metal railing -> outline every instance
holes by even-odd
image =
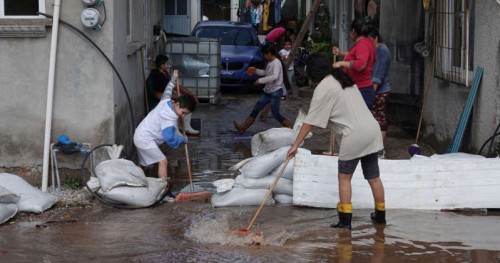
[[[470,72],[472,69],[472,59],[470,31],[471,25],[471,0],[437,0],[435,3],[435,28],[434,32],[435,46],[435,76],[442,79],[470,87]]]

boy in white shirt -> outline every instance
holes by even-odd
[[[283,48],[279,52],[280,57],[283,61],[284,63],[287,60],[291,50],[292,46],[292,42],[290,39],[286,39],[284,42]],[[285,97],[287,93],[289,97],[293,97],[293,88],[294,68],[294,64],[293,60],[288,69],[288,70],[287,74],[290,85],[290,89],[286,90]]]
[[[188,138],[176,133],[177,129],[178,117],[195,111],[196,103],[194,98],[188,95],[181,95],[175,101],[170,98],[178,75],[178,70],[174,70],[170,81],[165,89],[163,96],[158,104],[144,119],[135,130],[134,137],[134,143],[138,152],[140,165],[147,166],[158,163],[158,177],[167,179],[167,172],[168,160],[158,146],[165,142],[170,147],[175,149],[183,143],[187,143]]]

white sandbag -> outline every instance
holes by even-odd
[[[94,192],[95,192],[101,188],[100,185],[99,180],[95,177],[89,177],[91,178],[87,181],[87,185],[93,193]]]
[[[18,211],[18,207],[14,204],[8,204],[0,203],[0,224],[4,223],[15,215],[16,215]]]
[[[57,200],[56,196],[43,192],[36,188],[32,186],[19,176],[11,174],[5,173],[0,173],[0,185],[20,197],[20,200],[16,204],[20,212],[27,212],[40,213],[53,206]]]
[[[96,166],[95,171],[96,176],[103,191],[107,192],[115,187],[122,186],[147,186],[146,178],[143,170],[139,167],[129,160],[123,159],[110,159],[112,160],[107,160],[100,163]]]
[[[288,179],[293,180],[294,168],[294,158],[292,158],[288,163],[281,177],[284,178]],[[273,177],[278,175],[285,163],[283,163],[277,167],[272,171],[271,171],[269,175],[273,176]]]
[[[230,171],[237,171],[243,166],[247,163],[253,160],[255,158],[253,157],[249,158],[247,158],[239,162],[228,169]]]
[[[274,151],[261,155],[256,156],[252,160],[241,167],[240,172],[244,174],[246,177],[255,179],[264,177],[270,172],[281,164],[286,160],[286,155],[291,146],[286,146],[278,149]]]
[[[269,189],[275,180],[276,176],[271,176],[269,175],[262,178],[255,179],[251,178],[248,178],[243,175],[240,175],[235,178],[235,183],[234,188],[257,189]],[[293,195],[293,181],[285,178],[280,178],[277,183],[273,190],[273,193],[278,194],[282,194]]]
[[[17,203],[20,199],[20,197],[7,189],[1,186],[0,187],[0,203],[9,204],[13,204]]]
[[[215,188],[217,193],[222,193],[228,191],[232,189],[235,183],[235,180],[233,179],[229,178],[227,179],[223,179],[217,180],[213,182],[212,183]]]
[[[293,202],[293,196],[289,195],[279,194],[277,194],[272,197],[275,199],[276,203],[285,204],[292,204]]]
[[[105,146],[105,148],[107,152],[110,159],[119,159],[120,156],[124,146],[122,145],[117,146],[119,145],[114,144],[113,146]]]
[[[271,173],[276,175],[279,173],[280,169],[286,160],[286,155],[290,147],[286,146],[269,153],[251,158],[253,159],[240,168],[240,172],[247,177],[256,179],[261,178],[270,174]],[[291,159],[284,172],[283,177],[289,179],[293,179],[293,169],[294,159]],[[305,154],[311,154],[310,150],[303,148],[298,148],[298,153]]]
[[[296,138],[297,134],[294,130],[289,128],[283,127],[281,128],[273,128],[254,134],[251,139],[251,150],[253,156],[261,155],[275,150],[285,146],[291,146],[294,142]]]
[[[128,205],[132,207],[137,207],[137,208],[150,206],[160,199],[163,195],[166,190],[167,181],[157,178],[151,178],[146,178],[147,186],[140,186],[136,187],[132,186],[119,186],[115,187],[108,191],[103,191],[99,190],[103,197],[116,203]]]
[[[260,205],[264,199],[268,192],[268,190],[264,189],[252,189],[238,188],[234,187],[229,191],[222,193],[217,193],[212,195],[211,202],[213,207],[235,206],[239,206]],[[273,200],[272,196],[266,201],[266,205],[271,205],[275,203],[274,198]]]
[[[431,159],[435,160],[450,159],[485,159],[486,157],[479,155],[472,154],[461,152],[456,152],[456,153],[436,154],[431,155],[430,158]]]
[[[305,112],[302,108],[300,108],[296,119],[294,123],[293,129],[297,135],[299,133],[307,114]],[[305,138],[305,139],[309,139],[313,135],[310,131]]]

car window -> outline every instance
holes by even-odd
[[[256,46],[257,44],[255,43],[251,33],[249,29],[245,28],[225,27],[200,27],[196,30],[195,35],[196,37],[217,38],[221,40],[221,44],[224,45],[249,46]]]
[[[253,44],[252,36],[251,35],[249,31],[250,30],[241,30],[237,32],[236,31],[235,44],[235,45],[242,46],[252,46]]]

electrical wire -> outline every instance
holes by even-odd
[[[145,207],[131,207],[127,205],[113,203],[103,198],[93,191],[91,189],[85,179],[85,165],[89,156],[91,156],[95,150],[105,146],[113,146],[110,144],[102,144],[97,146],[85,155],[84,159],[81,166],[81,182],[94,197],[103,203],[115,208],[124,209],[132,209],[147,208],[155,206],[162,202],[163,198],[167,195],[167,190],[156,202],[149,206]],[[126,96],[130,112],[131,119],[132,123],[132,130],[135,126],[135,122],[133,109],[130,97],[125,84],[121,76],[116,68],[112,62],[109,58],[97,44],[84,33],[80,30],[74,26],[63,20],[59,20],[60,23],[64,25],[77,32],[91,43],[103,56],[110,65],[114,71],[118,78],[122,86]],[[53,16],[38,11],[38,14],[52,19]],[[104,23],[104,20],[101,25],[101,27]],[[89,168],[94,170],[94,167]],[[130,151],[129,154],[130,157]]]
[[[89,37],[83,32],[74,26],[62,20],[59,20],[61,24],[62,24],[72,29],[78,33],[86,39],[103,55],[106,60],[110,65],[116,74],[122,86],[126,96],[131,116],[132,125],[132,129],[136,126],[135,122],[133,109],[130,97],[125,84],[121,76],[116,68],[112,62],[109,58],[99,46]],[[45,16],[49,18],[54,18],[51,15],[40,12],[37,14]],[[133,134],[133,130],[132,131]]]
[[[485,147],[488,143],[490,143],[488,153],[487,152],[486,156],[489,157],[492,155],[494,141],[497,136],[500,135],[500,131],[499,133],[500,127],[500,122],[499,124],[496,128],[495,131],[492,136],[487,139],[483,144],[480,149],[478,153],[480,155],[482,155],[482,152]]]
[[[106,8],[105,5],[105,1],[102,1],[103,9],[104,18],[100,26],[102,28],[107,18]]]

